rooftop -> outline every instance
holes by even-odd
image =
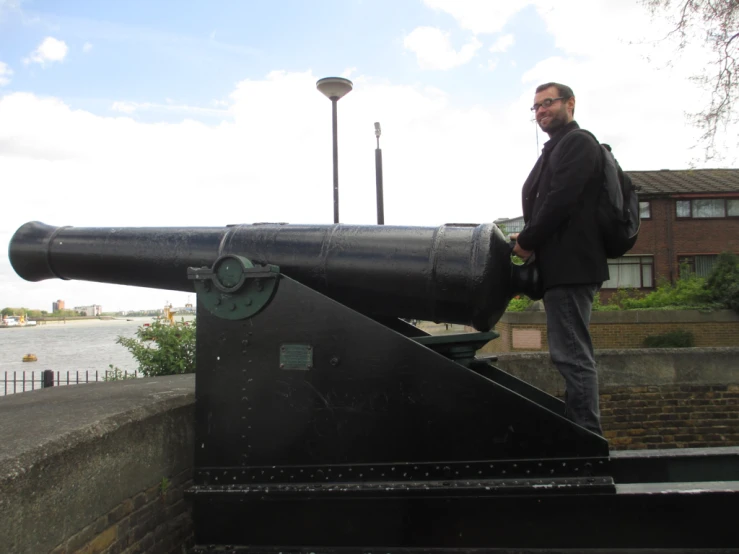
[[[640,187],[639,195],[657,195],[695,193],[739,193],[739,169],[695,169],[692,170],[627,171],[636,186]]]

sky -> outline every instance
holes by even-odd
[[[83,227],[195,227],[271,221],[310,224],[333,224],[331,104],[314,86],[321,77],[340,76],[352,80],[354,89],[338,102],[340,221],[347,224],[376,225],[374,122],[380,122],[386,225],[437,226],[446,223],[483,223],[520,215],[520,188],[548,137],[536,128],[530,109],[537,84],[553,81],[565,83],[576,92],[576,121],[612,147],[624,170],[685,169],[691,167],[734,167],[735,128],[719,136],[725,157],[708,163],[701,159],[698,130],[685,115],[702,107],[707,94],[690,78],[708,66],[709,55],[696,40],[679,56],[668,38],[669,21],[652,17],[637,0],[213,0],[99,2],[95,0],[0,0],[0,242],[7,245],[16,229],[28,221]],[[17,277],[4,253],[0,258],[0,306],[51,310],[51,302],[62,298],[68,307],[100,303],[104,311],[156,308],[195,300],[185,293],[74,281],[49,280],[31,284]]]

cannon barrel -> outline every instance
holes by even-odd
[[[30,281],[59,278],[185,291],[195,290],[186,273],[189,267],[211,266],[221,255],[242,255],[255,263],[277,265],[282,273],[354,309],[368,314],[472,325],[477,330],[488,331],[503,313],[512,293],[511,286],[510,246],[501,231],[493,224],[450,224],[437,227],[265,224],[249,224],[220,227],[132,228],[98,228],[54,227],[38,222],[29,222],[19,228],[9,243],[9,259],[18,276]]]

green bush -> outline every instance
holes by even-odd
[[[654,291],[645,295],[634,289],[619,289],[610,300],[610,304],[615,305],[622,309],[630,310],[635,309],[709,309],[719,307],[713,300],[710,292],[705,285],[705,279],[697,277],[692,273],[678,279],[674,285],[666,281],[661,282]]]
[[[136,338],[118,337],[116,342],[128,349],[139,364],[139,371],[145,376],[155,376],[191,373],[195,372],[195,348],[196,326],[195,322],[188,323],[183,320],[172,325],[156,321],[149,326],[141,326],[136,332]]]
[[[592,307],[592,311],[618,311],[620,308],[617,303],[611,302],[604,304],[601,301],[601,293],[600,291],[595,294]],[[618,295],[618,292],[615,294]]]
[[[659,282],[657,288],[649,294],[636,289],[628,288],[617,289],[611,296],[607,304],[601,304],[600,293],[594,297],[593,311],[640,310],[700,309],[705,310],[729,308],[739,312],[739,255],[727,252],[719,255],[717,262],[708,278],[701,278],[689,271],[687,267],[681,267],[680,276],[674,285],[665,280]],[[524,311],[532,302],[524,297],[511,300],[507,311]]]
[[[517,296],[511,299],[506,310],[510,312],[521,312],[526,310],[533,302],[531,299],[523,295],[521,296]]]
[[[643,343],[646,348],[669,348],[692,347],[694,346],[694,337],[692,333],[688,331],[679,330],[658,335],[646,336]]]
[[[114,381],[136,379],[137,377],[137,372],[129,372],[121,369],[117,367],[112,364],[109,364],[109,370],[106,371],[102,381]]]
[[[739,256],[728,252],[724,252],[719,255],[717,262],[712,271],[705,284],[712,300],[720,304],[724,307],[732,309],[739,312]]]

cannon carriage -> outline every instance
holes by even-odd
[[[511,266],[509,244],[495,225],[446,225],[436,228],[378,226],[257,224],[209,228],[58,228],[31,221],[17,230],[9,246],[10,263],[24,280],[73,279],[196,292],[198,316],[194,472],[191,490],[196,552],[489,552],[547,549],[725,549],[738,545],[735,521],[739,506],[739,451],[731,449],[659,453],[610,453],[607,440],[565,419],[563,402],[495,367],[494,359],[475,355],[478,349],[498,335],[492,330],[514,293],[538,294],[533,266]],[[466,324],[476,332],[433,337],[405,321],[410,319]]]

